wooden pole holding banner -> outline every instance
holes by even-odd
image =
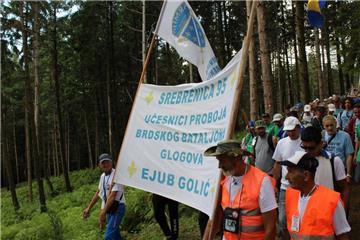
[[[256,12],[256,8],[257,2],[253,0],[252,3],[251,11],[247,27],[247,34],[244,40],[244,43],[242,47],[242,51],[238,79],[236,87],[236,91],[234,97],[234,103],[230,113],[230,118],[229,129],[228,133],[225,137],[225,139],[230,139],[233,134],[235,129],[236,119],[238,114],[240,102],[240,96],[242,89],[244,80],[244,76],[248,57],[248,51],[249,47],[250,39],[253,33],[253,25]],[[216,204],[213,210],[212,217],[208,221],[203,240],[210,240],[214,239],[215,232],[214,231],[214,226],[218,228],[219,219],[218,212],[219,208],[218,207],[220,203],[220,196],[221,192],[218,190],[220,189],[219,185],[222,177],[219,177],[219,180],[216,195]]]

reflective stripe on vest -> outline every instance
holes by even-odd
[[[260,190],[263,178],[267,175],[258,169],[249,165],[249,168],[247,172],[243,177],[242,182],[242,190],[235,197],[232,205],[231,206],[230,198],[229,187],[231,183],[231,178],[227,177],[223,180],[221,184],[222,188],[222,198],[221,203],[223,210],[227,207],[237,208],[241,208],[240,221],[241,225],[239,234],[236,234],[224,231],[224,239],[228,240],[239,239],[263,239],[265,235],[264,227],[263,222],[263,218],[259,206],[259,198]]]
[[[292,231],[292,216],[299,216],[298,208],[298,204],[300,196],[300,191],[290,188],[286,189],[286,196],[285,200],[287,224],[290,235],[292,239],[297,240],[297,239],[322,240],[334,239],[335,233],[333,223],[333,218],[337,205],[340,200],[340,194],[320,185],[313,193],[309,199],[300,222],[299,231]]]
[[[333,236],[324,236],[308,235],[302,235],[292,232],[290,233],[291,239],[296,240],[333,240],[336,238]]]

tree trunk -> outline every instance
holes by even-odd
[[[334,86],[332,74],[331,62],[330,49],[329,30],[327,22],[325,18],[325,24],[322,30],[323,32],[324,30],[323,39],[326,51],[327,67],[327,73],[328,91],[329,95],[332,95],[334,92]]]
[[[257,7],[257,14],[258,28],[260,48],[261,64],[262,75],[262,79],[264,94],[264,99],[265,111],[273,115],[273,104],[272,83],[271,66],[270,61],[270,57],[268,48],[267,43],[266,22],[265,9],[262,1],[259,1]]]
[[[219,33],[219,37],[220,55],[222,56],[218,57],[221,68],[225,66],[226,53],[225,48],[225,44],[224,27],[223,16],[222,5],[222,1],[218,1],[217,3],[216,1],[217,17],[217,26]]]
[[[16,129],[16,122],[15,109],[13,112],[13,146],[15,162],[16,174],[16,183],[18,183],[20,182],[20,178],[19,169],[20,168],[18,160],[17,147]]]
[[[300,92],[299,73],[299,68],[298,51],[296,35],[296,8],[294,3],[292,1],[291,5],[292,3],[293,22],[292,24],[293,28],[292,30],[294,42],[294,48],[295,66],[295,72],[293,75],[293,90],[294,95],[293,100],[295,102],[291,102],[293,103],[300,100]]]
[[[21,15],[22,27],[22,38],[24,59],[25,81],[25,97],[24,101],[25,115],[25,154],[27,169],[27,177],[28,193],[28,197],[29,201],[33,201],[32,184],[32,165],[30,143],[31,138],[30,133],[30,119],[32,118],[32,114],[33,110],[32,110],[31,87],[31,83],[29,66],[29,62],[28,37],[28,30],[27,24],[28,18],[27,2],[18,2],[22,5]],[[24,12],[25,9],[25,14]]]
[[[53,77],[55,90],[56,102],[56,115],[58,123],[59,129],[60,147],[59,152],[61,156],[63,169],[62,170],[63,175],[66,189],[67,193],[72,191],[71,183],[70,183],[68,163],[67,163],[65,154],[66,154],[65,146],[64,131],[62,119],[61,101],[60,92],[59,74],[58,69],[58,61],[57,38],[57,18],[56,14],[57,10],[57,2],[53,2],[53,34],[52,38],[53,44]]]
[[[277,93],[278,99],[278,111],[276,112],[282,112],[285,108],[285,104],[284,104],[286,96],[285,97],[285,92],[286,88],[284,88],[285,82],[284,84],[283,75],[283,70],[281,58],[281,53],[280,42],[278,39],[278,50],[277,55],[278,69],[277,67],[278,73],[278,95]]]
[[[340,95],[346,94],[345,93],[344,80],[343,75],[341,59],[340,48],[340,41],[338,37],[336,37],[336,52],[338,68],[338,74],[340,90]]]
[[[319,34],[319,30],[318,28],[314,28],[315,41],[316,59],[316,70],[317,74],[318,90],[319,90],[318,95],[321,100],[322,100],[325,98],[324,87],[324,80],[322,75],[321,56],[320,51]]]
[[[250,119],[253,120],[257,119],[258,115],[257,91],[257,84],[256,67],[255,42],[254,35],[252,35],[250,41],[248,55],[249,53],[249,77],[250,97]],[[248,1],[246,1],[247,15],[247,19],[249,19],[251,10],[252,2]]]
[[[296,33],[299,53],[298,60],[299,72],[298,70],[299,75],[300,91],[300,98],[302,102],[308,103],[310,100],[310,93],[308,73],[306,53],[305,47],[304,24],[304,2],[302,1],[297,1],[296,4]]]
[[[146,56],[146,1],[144,0],[142,0],[142,66],[144,67]],[[147,83],[146,73],[145,72],[144,79],[144,83]]]
[[[97,159],[99,155],[99,128],[98,123],[99,125],[98,119],[99,113],[97,105],[97,103],[94,104],[95,110],[95,144],[94,142],[95,148],[94,167],[97,166]]]
[[[89,164],[89,168],[93,169],[94,168],[93,163],[93,158],[92,154],[91,143],[89,133],[88,122],[86,112],[84,113],[85,125],[86,133],[88,149]]]
[[[39,98],[40,94],[39,92],[40,88],[39,73],[39,36],[40,32],[39,21],[39,6],[40,2],[32,2],[33,5],[34,21],[33,29],[34,33],[33,45],[34,61],[34,115],[33,128],[35,131],[33,135],[34,157],[34,164],[35,174],[37,179],[39,195],[40,207],[40,211],[43,212],[47,211],[45,195],[42,177],[43,173],[43,165],[41,161],[41,155],[39,137],[40,139],[39,106]]]
[[[5,117],[4,109],[2,109],[2,117],[1,121],[2,129],[2,134],[1,138],[2,138],[1,144],[2,146],[3,158],[6,171],[6,175],[10,192],[11,193],[12,203],[15,210],[16,211],[20,208],[16,192],[16,186],[14,182],[12,165],[10,157],[10,152],[9,145],[6,132],[5,123],[6,120]]]
[[[111,77],[111,45],[111,37],[110,24],[111,26],[110,20],[111,22],[110,17],[111,11],[109,7],[107,9],[107,27],[108,31],[107,42],[107,62],[106,67],[107,65],[106,72],[106,85],[107,101],[107,105],[108,125],[108,134],[109,152],[112,156],[113,152],[113,135],[112,128],[113,130],[112,113],[112,105],[110,89]]]
[[[323,30],[321,30],[321,39],[320,43],[321,49],[322,67],[323,85],[323,89],[324,97],[327,97],[329,95],[328,92],[328,77],[327,66],[325,62],[325,54],[324,37]]]

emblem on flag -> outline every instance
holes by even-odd
[[[192,16],[190,9],[188,7],[184,1],[176,10],[173,18],[172,25],[172,33],[177,37],[180,42],[185,40],[189,40],[198,46],[202,48],[206,47],[205,46],[205,35],[195,16]]]

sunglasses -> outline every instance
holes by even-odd
[[[299,146],[306,151],[311,151],[315,150],[317,146],[305,146],[302,144]]]

